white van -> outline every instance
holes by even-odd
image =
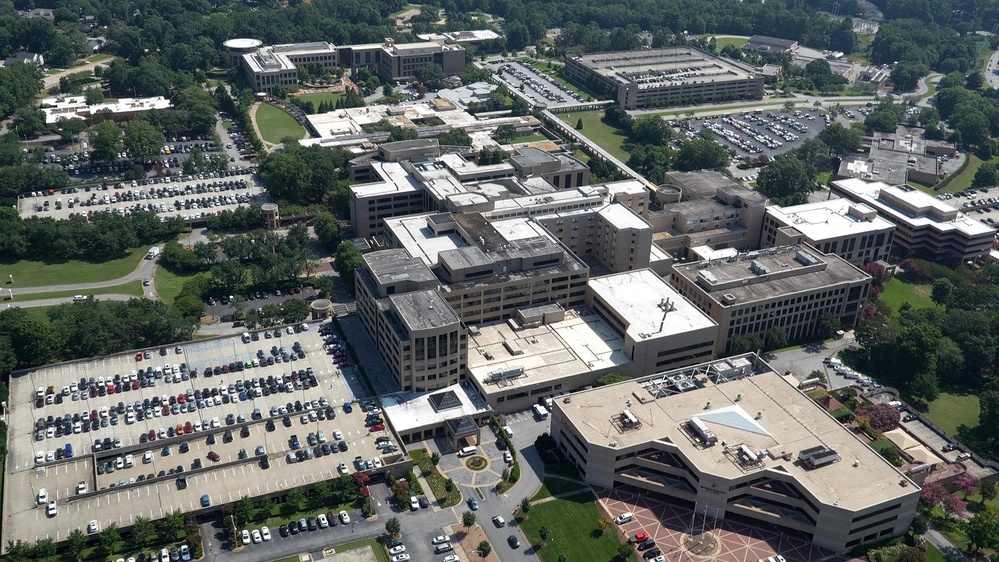
[[[514,435],[513,430],[507,425],[501,427],[508,438],[512,438]]]
[[[478,452],[476,446],[469,446],[461,449],[458,453],[458,457],[465,457],[473,455]]]
[[[533,407],[533,410],[536,417],[541,420],[544,420],[548,418],[549,414],[548,410],[539,404],[535,404]]]
[[[633,517],[633,512],[627,512],[621,514],[614,519],[615,524],[624,524],[632,521]]]

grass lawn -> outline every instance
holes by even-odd
[[[567,481],[559,478],[546,478],[543,484],[536,495],[531,498],[532,502],[538,500],[548,497],[575,492],[581,492],[587,489],[587,485],[579,483]]]
[[[259,106],[256,113],[256,120],[264,141],[275,144],[280,143],[282,138],[291,136],[296,139],[301,139],[305,137],[306,133],[305,129],[296,121],[292,115],[273,105],[264,103]]]
[[[909,302],[909,304],[916,308],[924,308],[937,306],[932,301],[930,297],[932,286],[928,285],[908,283],[897,278],[893,278],[887,284],[884,291],[881,295],[880,299],[887,304],[896,312],[904,302]]]
[[[453,486],[449,493],[446,488],[447,479],[442,475],[437,467],[432,463],[426,449],[416,449],[410,451],[411,456],[415,465],[419,466],[421,472],[424,478],[430,486],[434,496],[437,498],[440,507],[444,508],[456,505],[461,502],[461,493],[457,485]]]
[[[514,138],[509,144],[533,142],[549,140],[543,134],[537,133],[522,135]]]
[[[142,247],[130,249],[125,256],[112,260],[98,263],[78,260],[57,261],[9,260],[0,260],[0,273],[6,283],[8,274],[14,276],[13,290],[19,287],[34,287],[65,284],[70,281],[75,284],[105,281],[118,278],[131,273],[145,256],[149,246]]]
[[[114,58],[114,56],[109,54],[100,53],[91,56],[87,59],[89,63],[90,62],[98,62]]]
[[[361,549],[370,545],[374,553],[375,559],[379,562],[390,562],[390,558],[384,546],[375,539],[369,539],[367,540],[359,541],[335,547],[337,553]]]
[[[344,93],[321,93],[317,94],[309,94],[293,96],[304,101],[311,101],[314,105],[317,111],[318,111],[320,103],[326,101],[335,104],[340,98],[344,97]]]
[[[612,155],[625,162],[629,159],[630,155],[623,147],[627,137],[617,130],[605,124],[601,121],[604,111],[587,111],[585,112],[575,112],[559,114],[560,118],[572,127],[576,126],[578,120],[582,119],[582,127],[580,133],[590,139]]]
[[[954,394],[947,392],[940,392],[936,400],[930,403],[925,414],[931,421],[951,435],[958,435],[958,427],[964,425],[971,428],[978,426],[980,408],[978,396],[973,394]]]
[[[28,315],[37,319],[45,323],[49,323],[49,319],[47,315],[48,311],[58,305],[53,306],[33,307],[22,308]]]
[[[181,275],[172,272],[162,267],[158,267],[155,274],[154,283],[155,288],[161,300],[168,304],[172,304],[177,295],[179,295],[185,282],[197,274]]]
[[[613,528],[609,527],[604,531],[600,530],[598,524],[599,514],[592,493],[574,495],[566,499],[558,499],[532,507],[527,516],[521,523],[521,527],[531,545],[541,545],[539,529],[546,526],[549,530],[549,537],[544,547],[536,552],[544,562],[554,562],[562,557],[566,560],[611,560],[616,558],[619,542]]]
[[[729,45],[732,45],[737,48],[742,48],[748,41],[748,39],[742,38],[726,37],[721,38],[716,38],[716,50],[720,53],[722,49]],[[706,37],[711,37],[709,36],[703,36]]]
[[[824,186],[828,186],[832,176],[833,172],[831,171],[827,171],[819,173],[816,180],[820,185]]]
[[[592,92],[588,91],[585,86],[573,80],[566,77],[562,74],[563,64],[558,62],[553,62],[550,68],[547,61],[525,58],[520,61],[534,67],[556,82],[566,87],[571,91],[584,97],[584,99],[588,96],[595,97]]]
[[[946,556],[936,547],[932,544],[927,542],[926,547],[926,553],[928,562],[946,562]]]
[[[18,295],[15,289],[14,299],[11,303],[57,298],[65,298],[72,297],[79,294],[96,296],[110,294],[118,294],[131,295],[137,297],[143,296],[143,287],[141,281],[133,281],[128,283],[107,287],[87,290],[73,289],[42,293],[35,293],[22,295]]]
[[[544,464],[544,471],[546,475],[557,475],[573,479],[582,480],[578,471],[571,463],[563,461],[559,462],[549,463]]]
[[[959,174],[943,189],[936,193],[952,193],[965,190],[969,188],[978,169],[983,164],[982,160],[973,154],[966,153],[970,159],[968,164],[963,171]],[[998,161],[999,159],[993,159]]]

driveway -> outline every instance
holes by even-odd
[[[776,372],[781,373],[791,372],[800,381],[808,379],[810,373],[814,370],[822,371],[828,380],[830,389],[850,386],[854,382],[838,375],[822,361],[826,358],[835,356],[839,352],[855,343],[852,330],[841,339],[827,341],[820,344],[812,344],[801,347],[797,347],[776,353],[777,358],[767,361]]]

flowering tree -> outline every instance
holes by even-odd
[[[933,507],[948,495],[944,486],[936,482],[925,484],[922,489],[921,500]]]
[[[957,477],[955,480],[955,485],[965,493],[965,500],[971,495],[979,492],[979,478],[967,472],[965,472]]]
[[[967,503],[956,496],[958,495],[947,495],[942,502],[942,507],[946,514],[951,517],[959,517],[965,513],[967,509]]]
[[[881,404],[869,404],[857,409],[854,414],[858,419],[862,417],[868,419],[872,429],[881,433],[895,429],[899,426],[900,416],[900,412],[893,407],[883,403]]]

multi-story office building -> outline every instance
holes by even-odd
[[[792,342],[811,337],[818,333],[820,319],[823,314],[831,314],[844,326],[853,327],[869,294],[871,277],[835,254],[825,255],[806,245],[762,249],[726,258],[674,265],[669,281],[684,296],[692,301],[720,325],[716,351],[720,354],[730,351],[733,336],[763,335],[772,328],[783,327]]]
[[[596,258],[600,264],[613,272],[620,272],[647,268],[650,264],[653,231],[650,224],[627,207],[617,202],[603,206],[537,216],[536,220],[573,252],[585,260]]]
[[[854,202],[848,199],[831,199],[823,201],[788,207],[772,206],[767,207],[763,230],[763,247],[772,247],[805,242],[824,253],[833,253],[856,265],[884,259],[888,256],[893,243],[895,226],[877,214],[876,210],[866,204]]]
[[[767,200],[765,196],[738,183],[720,173],[712,171],[669,172],[654,194],[655,204],[650,207],[645,217],[652,225],[655,232],[654,241],[662,249],[677,258],[688,258],[692,247],[706,246],[716,250],[724,249],[749,250],[759,248]]]
[[[259,47],[253,50],[252,46],[260,41],[248,39],[237,39],[227,42],[231,58],[239,56],[245,76],[255,91],[270,92],[276,87],[290,88],[298,85],[298,67],[305,64],[316,63],[326,68],[336,67],[338,62],[336,46],[323,42],[288,44]]]
[[[463,73],[465,65],[465,49],[459,45],[453,44],[443,44],[433,41],[413,43],[397,43],[391,39],[386,39],[381,50],[379,74],[383,79],[395,81],[407,81],[415,78],[415,71],[419,68],[426,65],[435,65],[440,67],[446,75],[451,76]]]
[[[552,401],[551,436],[588,483],[604,488],[628,486],[669,497],[671,502],[713,519],[735,518],[806,535],[815,545],[837,553],[908,532],[921,493],[918,486],[797,389],[797,383],[775,373],[754,355],[727,359],[571,394],[571,399]]]
[[[509,160],[520,176],[525,177],[540,177],[550,183],[557,189],[567,189],[589,185],[590,176],[591,174],[589,168],[579,160],[566,154],[553,154],[534,148],[523,148],[518,150]]]
[[[404,391],[423,392],[442,388],[457,383],[465,370],[467,346],[465,329],[452,309],[436,290],[437,279],[419,260],[413,260],[406,251],[401,249],[376,252],[365,255],[364,267],[356,272],[357,302],[359,316],[376,344],[380,355],[395,376]]]
[[[590,279],[586,288],[586,305],[567,309],[553,304],[519,308],[515,316],[506,321],[469,325],[469,375],[489,404],[500,412],[528,408],[542,397],[592,385],[601,376],[611,372],[630,377],[657,372],[663,369],[694,364],[713,357],[718,324],[681,296],[653,271],[644,269]]]
[[[931,259],[953,263],[975,259],[989,251],[995,237],[996,230],[972,218],[947,203],[908,186],[891,186],[881,182],[869,183],[857,178],[834,180],[831,185],[832,193],[875,209],[879,215],[896,226],[894,242],[900,253],[910,253]]]
[[[565,69],[567,75],[598,90],[608,91],[624,109],[687,104],[691,105],[740,99],[758,99],[763,96],[764,76],[747,67],[728,59],[719,58],[690,47],[675,47],[659,49],[586,54],[567,58]]]

